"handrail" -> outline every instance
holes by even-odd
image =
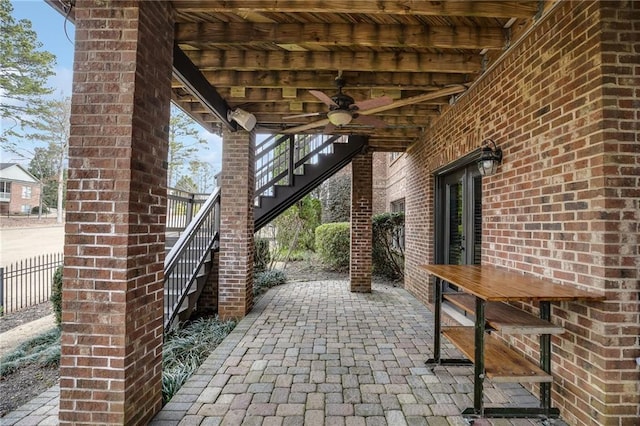
[[[220,188],[216,188],[199,210],[194,219],[189,223],[180,237],[166,257],[164,266],[165,274],[165,331],[170,328],[187,296],[211,250],[219,240],[220,206]]]
[[[307,163],[314,163],[315,157],[321,153],[327,153],[334,143],[348,142],[340,135],[287,135],[283,137],[270,139],[273,143],[268,145],[264,142],[260,145],[264,148],[256,158],[256,197],[271,193],[273,186],[277,184],[291,184],[295,173],[302,166]]]

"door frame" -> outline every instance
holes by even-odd
[[[479,157],[481,150],[477,149],[437,170],[434,173],[434,210],[435,214],[434,221],[434,264],[445,264],[444,254],[445,244],[445,236],[447,219],[444,214],[446,210],[443,205],[443,189],[442,180],[450,174],[468,167],[476,163]],[[473,198],[473,193],[466,193],[465,197]],[[466,188],[467,191],[471,191],[471,188]]]

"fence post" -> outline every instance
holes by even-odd
[[[4,267],[0,267],[0,307],[2,308],[2,312],[3,316],[5,314],[4,309]]]

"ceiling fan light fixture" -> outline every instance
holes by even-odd
[[[352,115],[350,111],[341,109],[330,111],[327,113],[327,117],[330,123],[336,126],[342,126],[350,123],[352,119]]]

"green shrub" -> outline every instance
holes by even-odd
[[[402,245],[398,243],[398,237],[404,228],[404,213],[400,212],[396,213],[385,213],[373,216],[373,242],[372,253],[373,273],[391,279],[401,279],[404,275],[404,253]]]
[[[347,270],[349,266],[350,256],[350,223],[346,222],[340,222],[338,223],[330,223],[322,225],[316,228],[316,240],[315,238],[316,252],[323,265],[332,270],[341,271]]]
[[[254,245],[255,243],[254,258],[254,268],[255,272],[260,272],[265,271],[268,267],[271,261],[271,257],[269,249],[269,240],[265,238],[255,238]]]
[[[279,270],[272,270],[260,272],[255,274],[254,278],[253,291],[254,297],[263,293],[268,289],[275,286],[285,284],[286,282],[286,276],[284,272]]]
[[[40,209],[39,206],[36,206],[31,209],[31,214],[38,214]],[[42,213],[45,214],[49,213],[49,210],[46,206],[42,206]]]
[[[201,318],[190,323],[184,327],[169,332],[165,337],[163,348],[163,362],[162,385],[163,403],[168,402],[175,393],[196,370],[209,355],[235,327],[236,322],[232,320],[223,322],[217,317]]]
[[[53,306],[53,312],[54,310],[56,324],[60,327],[62,319],[62,294],[63,272],[63,266],[58,267],[54,273],[53,280],[52,291],[51,295],[50,300]]]

